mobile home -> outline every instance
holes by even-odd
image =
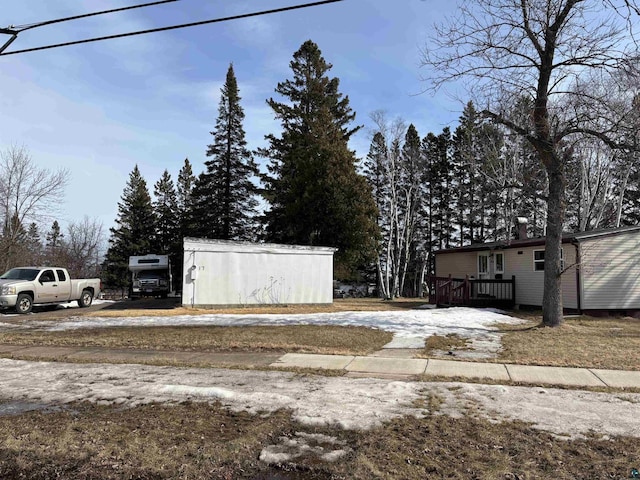
[[[634,315],[640,311],[640,226],[633,226],[563,235],[562,243],[562,283],[563,305],[565,309],[582,312],[616,312]],[[515,296],[514,303],[518,305],[538,307],[542,305],[543,290],[545,238],[524,238],[516,240],[472,245],[437,251],[435,257],[435,276],[478,280],[506,280],[512,279],[515,283]]]

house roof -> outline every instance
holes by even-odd
[[[434,254],[442,254],[462,252],[468,252],[488,250],[518,248],[532,246],[541,246],[545,245],[546,237],[536,237],[538,238],[514,239],[507,241],[503,241],[482,243],[478,243],[460,247],[438,250]],[[571,243],[577,241],[610,236],[632,232],[640,232],[640,226],[628,226],[616,228],[603,229],[574,233],[564,233],[562,239],[562,243]]]

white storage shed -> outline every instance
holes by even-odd
[[[184,306],[195,307],[234,306],[288,304],[331,304],[333,300],[333,262],[334,248],[270,244],[190,238],[184,238],[184,257],[182,302]]]

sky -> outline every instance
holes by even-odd
[[[267,146],[264,136],[281,130],[265,100],[272,97],[282,101],[274,91],[277,83],[291,78],[290,62],[294,53],[308,38],[317,43],[325,59],[333,65],[330,75],[340,78],[340,91],[349,97],[358,124],[365,127],[353,137],[350,145],[362,159],[367,154],[373,125],[369,114],[383,109],[391,120],[397,116],[415,125],[421,136],[455,124],[463,107],[444,94],[423,93],[428,86],[422,79],[428,74],[420,66],[421,51],[434,24],[455,11],[455,2],[441,0],[347,0],[337,3],[270,15],[63,48],[0,57],[0,151],[14,145],[27,147],[36,166],[52,170],[65,169],[70,173],[64,201],[58,207],[56,218],[63,226],[87,216],[102,222],[107,232],[117,216],[117,206],[131,171],[137,164],[151,191],[166,168],[175,181],[185,158],[189,158],[196,175],[204,170],[205,154],[217,116],[220,93],[229,64],[233,63],[246,116],[244,126],[249,149]],[[177,2],[27,30],[6,51],[279,8],[307,2],[291,0],[181,0]],[[134,0],[55,0],[26,0],[4,4],[0,16],[0,27],[25,24],[142,3]],[[51,224],[40,226],[46,232]]]

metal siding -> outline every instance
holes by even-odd
[[[581,248],[582,262],[581,273],[583,288],[582,309],[640,309],[640,235],[637,231],[624,234],[581,241]]]
[[[297,249],[287,246],[280,248],[272,246],[265,248],[259,245],[234,245],[234,248],[206,248],[210,245],[205,242],[190,241],[185,243],[185,253],[183,287],[183,305],[253,305],[276,304],[327,304],[333,302],[333,249]],[[195,264],[197,277],[192,281],[189,272]]]

